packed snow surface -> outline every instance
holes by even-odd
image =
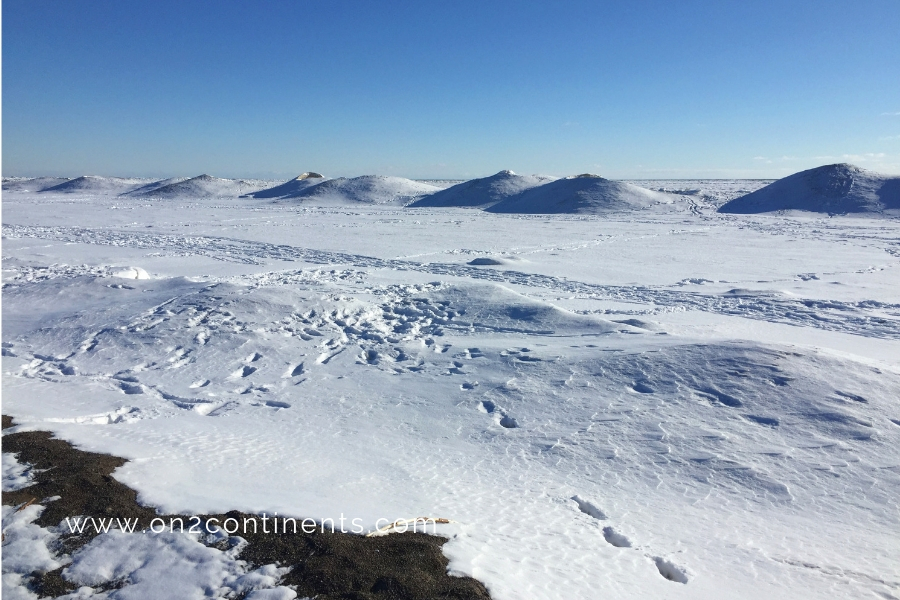
[[[595,214],[616,211],[627,211],[640,210],[658,206],[675,206],[676,197],[665,193],[652,191],[629,183],[609,180],[592,174],[585,174],[577,176],[561,179],[525,190],[487,208],[487,212],[504,213],[545,214]]]
[[[834,164],[803,171],[784,178],[756,191],[728,202],[720,208],[720,212],[742,214],[797,210],[820,213],[835,214],[863,213],[878,214],[888,211],[900,211],[900,178],[883,175],[848,164]]]
[[[47,429],[89,451],[107,452],[130,459],[114,476],[163,512],[191,514],[236,510],[320,519],[361,518],[367,529],[401,517],[425,515],[453,520],[441,528],[451,569],[481,579],[496,599],[900,598],[900,403],[900,249],[895,218],[721,214],[707,198],[723,198],[749,183],[697,181],[661,183],[691,211],[635,210],[594,214],[504,214],[450,208],[418,209],[360,204],[324,207],[241,198],[166,200],[5,192],[3,218],[3,409],[25,428]],[[66,567],[86,587],[120,575],[133,582],[114,593],[148,598],[155,578],[183,589],[289,597],[272,565],[254,574],[222,551],[185,536],[114,533],[100,535],[77,556],[66,558],[51,550],[54,533],[32,523],[42,509],[37,503],[15,514],[4,508],[4,598],[25,594],[22,581],[32,569]],[[4,485],[22,486],[28,470],[4,459]],[[584,177],[563,185],[607,185]]]
[[[411,207],[478,207],[483,208],[494,204],[523,191],[553,181],[553,177],[536,175],[526,176],[516,174],[508,169],[488,177],[462,182],[434,193],[415,202]]]
[[[295,201],[318,205],[389,204],[404,205],[419,197],[440,190],[435,186],[401,177],[370,175],[351,178],[342,178],[331,179],[295,192],[285,197]]]

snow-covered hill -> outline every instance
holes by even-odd
[[[508,169],[491,176],[467,181],[436,192],[417,201],[410,206],[415,208],[422,207],[487,207],[534,187],[543,185],[554,180],[553,177],[537,175],[518,175]]]
[[[418,197],[435,192],[439,188],[428,184],[400,177],[368,175],[352,178],[338,178],[325,181],[319,184],[300,190],[284,198],[319,205],[366,204],[380,204],[403,205]]]
[[[145,194],[153,197],[166,198],[193,198],[216,197],[236,197],[250,193],[265,187],[265,182],[257,181],[223,179],[204,174],[196,177],[162,186]]]
[[[797,173],[779,180],[761,189],[731,201],[720,207],[719,212],[745,214],[795,210],[831,214],[867,213],[877,214],[900,209],[900,177],[893,177],[866,170],[850,164],[843,163],[823,166]]]
[[[321,174],[313,172],[306,172],[294,178],[274,187],[268,188],[248,194],[245,196],[256,198],[279,198],[294,195],[303,191],[310,187],[320,184],[326,180]]]
[[[189,179],[188,177],[174,177],[150,182],[123,193],[122,196],[130,196],[139,197],[151,195],[155,191],[163,187],[173,184],[183,182]]]
[[[620,211],[628,211],[645,209],[657,205],[674,205],[677,198],[669,194],[649,190],[627,183],[605,179],[596,175],[586,174],[569,178],[561,179],[524,191],[486,209],[488,212],[538,214],[591,214]]]
[[[50,193],[116,195],[132,190],[148,183],[146,179],[94,176],[88,175],[72,179],[51,187],[45,188],[39,191]]]
[[[3,179],[2,188],[3,191],[23,192],[38,192],[64,183],[71,180],[67,178],[53,177],[39,177],[35,178],[13,177]]]

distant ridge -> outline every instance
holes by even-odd
[[[547,214],[593,214],[610,212],[639,210],[662,204],[673,204],[675,198],[668,194],[656,192],[627,183],[609,180],[593,174],[584,174],[576,176],[560,179],[524,191],[486,209],[487,212],[502,213]]]
[[[331,179],[304,189],[283,198],[327,205],[356,204],[382,204],[403,205],[426,194],[433,193],[441,188],[429,184],[399,177],[372,175],[359,176],[361,177]]]
[[[492,176],[466,181],[434,193],[421,199],[409,206],[413,208],[422,207],[488,207],[504,200],[525,190],[546,184],[556,179],[549,176],[534,175],[528,176],[518,175],[509,170],[503,170]]]
[[[722,213],[749,214],[794,210],[832,214],[869,213],[877,214],[889,210],[900,210],[900,177],[891,177],[866,170],[850,164],[841,163],[823,166],[793,174],[756,191],[730,201],[717,210]]]
[[[299,176],[274,187],[265,189],[245,195],[246,197],[261,198],[277,198],[294,195],[310,187],[320,184],[326,180],[321,174],[314,172],[304,172]]]

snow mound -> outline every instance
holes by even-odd
[[[746,214],[794,210],[833,214],[862,213],[882,213],[887,210],[900,210],[900,177],[891,177],[866,170],[850,164],[843,163],[823,166],[793,174],[756,191],[733,200],[719,208],[719,212],[725,213]]]
[[[50,177],[24,178],[17,177],[13,178],[3,178],[2,191],[19,192],[33,192],[42,191],[48,188],[60,185],[71,180],[68,178]]]
[[[464,182],[434,193],[415,202],[411,207],[488,207],[526,190],[547,184],[555,179],[549,176],[535,175],[525,176],[516,174],[509,170],[503,170],[494,175]]]
[[[150,278],[149,274],[143,268],[137,267],[128,267],[124,269],[113,273],[112,276],[115,277],[129,279],[141,279],[145,280]]]
[[[423,195],[432,193],[439,189],[435,186],[400,177],[368,175],[352,178],[335,178],[305,189],[286,197],[314,204],[335,205],[364,203],[365,204],[380,204],[403,205]]]
[[[522,259],[514,256],[498,256],[496,257],[478,257],[466,263],[471,266],[497,266],[521,263]]]
[[[238,197],[258,190],[262,187],[261,182],[250,181],[239,179],[235,180],[217,178],[204,174],[193,178],[159,187],[146,194],[153,197],[168,198]]]
[[[661,204],[672,204],[674,200],[670,195],[645,189],[628,183],[610,180],[591,174],[585,174],[549,182],[540,186],[526,190],[486,209],[489,212],[504,213],[551,214],[592,214],[608,212],[640,210]]]
[[[147,180],[143,179],[95,176],[88,175],[65,181],[60,184],[40,190],[49,193],[87,193],[117,195],[129,191],[146,184]]]
[[[314,172],[305,172],[295,178],[274,187],[247,194],[246,197],[261,198],[279,198],[294,195],[303,191],[308,188],[319,184],[325,181],[324,175]]]

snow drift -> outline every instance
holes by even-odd
[[[833,214],[862,213],[882,213],[887,210],[900,210],[900,177],[891,177],[863,169],[850,164],[843,163],[823,166],[797,173],[779,180],[761,189],[733,200],[719,208],[719,212],[726,213],[745,214],[795,210]]]
[[[368,204],[386,204],[403,205],[421,196],[437,191],[438,187],[404,178],[387,176],[367,175],[353,178],[339,178],[328,180],[295,193],[285,198],[295,199],[314,204],[334,205],[363,203]]]
[[[144,195],[165,198],[172,198],[185,197],[189,198],[212,197],[237,197],[259,189],[262,182],[257,182],[216,178],[209,175],[205,174],[199,176],[153,189]]]
[[[596,175],[586,174],[558,180],[526,190],[486,209],[489,212],[504,213],[551,214],[591,214],[607,212],[639,210],[660,204],[672,204],[674,199],[671,195],[653,191],[623,182],[608,180]]]
[[[491,176],[467,181],[439,191],[417,201],[410,207],[487,207],[527,190],[553,181],[555,177],[536,175],[527,176],[518,175],[508,169]]]
[[[248,194],[245,196],[256,198],[279,198],[293,195],[299,193],[308,188],[320,184],[326,180],[321,174],[313,172],[305,172],[299,176],[279,185]]]

